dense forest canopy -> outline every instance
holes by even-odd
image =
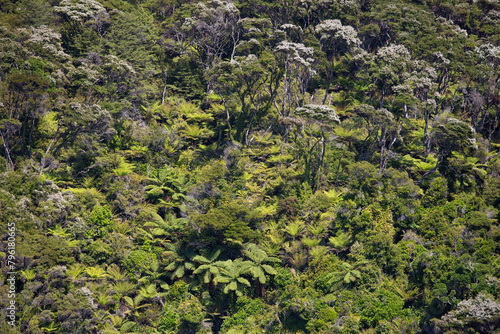
[[[496,0],[234,0],[0,0],[0,260],[0,304],[5,311],[0,326],[1,333],[366,333],[500,333],[500,3]],[[7,317],[9,305],[15,305],[14,320]]]

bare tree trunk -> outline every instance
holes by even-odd
[[[341,161],[343,157],[343,154],[339,159],[338,165],[336,173],[336,178],[335,185],[338,186],[339,172],[341,164]]]
[[[0,135],[2,139],[5,151],[6,158],[6,170],[9,170],[8,166],[9,162],[11,166],[11,171],[14,171],[14,165],[11,158],[10,154],[10,150],[8,146],[8,142],[6,145],[6,141],[1,131],[0,130]]]
[[[438,158],[438,159],[434,168],[425,173],[419,181],[415,181],[415,184],[419,184],[424,181],[426,177],[430,174],[434,173],[437,169],[439,166],[440,161],[441,163],[442,158],[441,154]]]
[[[165,67],[164,70],[164,85],[162,93],[162,106],[165,102],[165,98],[167,85],[167,67]]]
[[[228,108],[227,108],[225,99],[223,99],[223,102],[226,113],[228,129],[228,133],[230,141],[233,142],[233,138],[231,133],[232,129],[230,122],[230,116]]]
[[[324,98],[322,104],[324,105],[326,101],[328,94],[332,78],[333,78],[334,66],[334,60],[335,56],[333,56],[332,59],[331,70],[330,68],[329,74],[327,80],[327,85]]]
[[[247,130],[245,134],[245,144],[248,148],[249,143],[248,141],[248,137],[251,127],[253,123],[256,112],[255,110],[252,114],[251,119],[248,126]]]
[[[428,128],[430,113],[430,111],[426,110],[424,110],[424,118],[425,122],[424,133],[424,154],[427,159],[427,155],[428,156],[430,148],[430,138],[428,132]]]
[[[58,127],[54,136],[54,137],[48,147],[40,163],[40,171],[39,173],[40,177],[43,173],[43,170],[45,162],[46,157],[49,153],[51,149],[52,146],[56,140],[56,139],[58,136],[60,128],[60,125],[58,125]]]

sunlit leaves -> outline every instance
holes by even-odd
[[[216,263],[220,266],[220,274],[214,278],[214,282],[217,284],[221,284],[224,286],[223,291],[226,295],[231,291],[235,293],[238,296],[243,296],[244,286],[250,287],[251,285],[249,281],[245,278],[241,276],[248,272],[251,267],[251,263],[247,261],[242,261],[241,258],[233,261],[229,260],[224,262],[220,262]]]

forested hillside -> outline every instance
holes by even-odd
[[[232,333],[500,333],[500,3],[496,0],[234,0],[0,0],[0,261],[1,333]]]

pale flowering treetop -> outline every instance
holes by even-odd
[[[31,26],[29,29],[21,28],[17,30],[29,34],[28,42],[38,43],[38,44],[59,42],[61,39],[61,34],[48,27],[44,25],[42,25],[36,28]]]
[[[83,105],[78,102],[69,102],[69,109],[71,110],[71,114],[68,120],[71,125],[75,127],[84,126],[90,126],[94,124],[107,123],[111,120],[111,114],[106,109],[102,109],[99,105],[95,104],[91,105]]]
[[[82,87],[92,87],[99,77],[99,73],[96,69],[95,66],[84,63],[79,66],[75,67],[71,65],[66,68],[67,72],[66,76],[72,80],[78,80],[79,85]]]
[[[450,64],[450,60],[444,57],[444,55],[440,52],[437,52],[433,53],[433,55],[439,63],[441,63],[445,65],[449,65]]]
[[[490,24],[499,24],[500,22],[500,11],[495,10],[491,10],[487,13],[486,17],[484,17],[482,21],[485,23]]]
[[[320,121],[340,123],[340,120],[333,108],[323,105],[318,105],[308,104],[298,108],[294,111],[298,115],[303,116],[314,119]]]
[[[343,26],[340,20],[336,19],[332,20],[326,20],[316,26],[315,30],[316,30],[317,33],[329,32],[328,33],[334,32],[342,28]]]
[[[483,44],[478,47],[475,48],[475,51],[478,57],[483,60],[494,63],[499,63],[500,61],[500,47],[487,43],[488,44]]]
[[[299,0],[300,4],[303,6],[307,6],[323,4],[329,4],[330,2],[330,0]]]
[[[21,28],[17,30],[21,32],[28,35],[27,43],[29,44],[36,45],[42,48],[37,50],[43,54],[47,54],[61,60],[66,60],[70,58],[70,55],[66,54],[63,50],[61,43],[61,35],[45,25],[42,25],[38,27],[30,27],[29,29]],[[37,49],[35,48],[31,48],[31,52]]]
[[[357,36],[357,32],[354,28],[350,26],[346,26],[342,25],[341,21],[337,19],[334,20],[326,20],[317,25],[315,29],[316,33],[321,34],[320,40],[325,47],[328,44],[335,44],[343,42],[349,47],[358,46],[362,43]]]
[[[463,37],[467,37],[468,35],[467,31],[461,28],[457,25],[455,25],[453,21],[447,19],[442,17],[437,17],[436,20],[437,21],[439,22],[450,29],[454,34]]]
[[[357,2],[354,0],[340,0],[339,3],[340,7],[343,8],[349,8],[357,6]]]
[[[382,59],[388,63],[392,63],[403,60],[404,61],[409,61],[411,58],[410,52],[408,50],[405,46],[397,44],[392,44],[388,46],[380,48],[377,53],[377,56]]]
[[[316,62],[314,58],[314,49],[301,43],[295,43],[286,41],[282,41],[277,44],[274,50],[278,60],[283,66],[285,70],[282,90],[280,94],[276,95],[275,105],[281,116],[288,116],[292,110],[301,105],[306,93],[307,87],[312,77],[317,72],[313,69]],[[278,104],[281,104],[282,109],[278,110]]]
[[[114,70],[122,72],[122,71],[127,72],[131,72],[129,73],[134,74],[136,73],[132,65],[125,60],[122,60],[117,57],[113,55],[107,55],[105,58],[105,66],[112,68]]]
[[[370,53],[369,53],[365,50],[360,48],[358,52],[353,56],[353,60],[357,63],[364,64],[368,64],[373,61],[375,57],[374,54]]]
[[[283,30],[288,37],[289,38],[284,37],[287,39],[295,40],[299,40],[303,32],[302,28],[293,24],[284,24],[279,27],[282,32]]]
[[[217,17],[223,16],[236,17],[239,15],[239,11],[233,3],[225,1],[219,0],[212,0],[206,3],[199,2],[196,7],[196,15],[199,19],[206,20],[210,20]]]
[[[410,95],[414,92],[413,91],[412,87],[410,87],[409,83],[402,83],[404,84],[397,85],[392,88],[395,93],[400,94],[406,94]]]
[[[410,82],[412,87],[417,90],[423,90],[430,91],[436,85],[436,81],[438,77],[438,74],[435,68],[422,61],[413,60],[408,63],[407,71],[402,77],[406,82]]]
[[[243,65],[254,64],[258,62],[258,58],[257,56],[253,54],[250,54],[246,56],[235,57],[235,60],[233,60],[233,64],[238,65]],[[257,41],[256,41],[257,43],[259,42]]]
[[[227,47],[236,47],[239,37],[237,23],[239,19],[239,12],[233,3],[220,0],[212,0],[206,3],[198,3],[192,13],[192,16],[184,20],[181,30],[188,38],[204,69],[209,70],[214,67],[221,58]]]
[[[314,53],[314,49],[311,47],[307,47],[301,43],[296,43],[285,41],[281,41],[276,47],[276,52],[281,52],[286,54],[289,60],[291,60],[296,63],[300,64],[306,67],[312,66],[315,61],[313,57]]]
[[[54,7],[54,11],[67,15],[71,20],[78,21],[83,21],[94,17],[98,12],[105,11],[105,8],[98,2],[94,0],[62,0],[59,6]]]
[[[500,304],[489,296],[483,293],[479,293],[474,299],[463,300],[458,303],[456,310],[450,312],[444,315],[440,320],[446,322],[463,324],[469,321],[481,321],[495,317],[500,316]]]
[[[302,28],[299,27],[293,24],[284,24],[279,27],[283,30],[293,30],[302,31]]]

